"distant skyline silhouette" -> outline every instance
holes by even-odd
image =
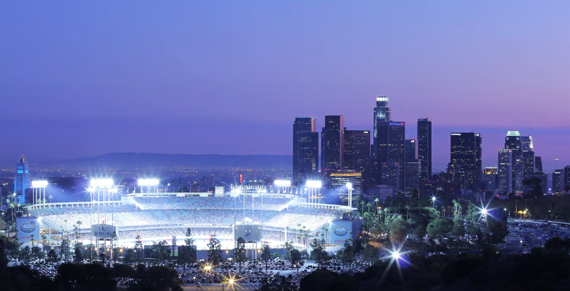
[[[506,132],[513,129],[534,137],[536,154],[543,157],[544,168],[550,170],[570,163],[567,145],[570,141],[570,83],[566,82],[570,61],[566,56],[570,48],[570,3],[566,1],[533,2],[505,1],[456,1],[383,3],[375,1],[332,3],[326,1],[248,2],[187,1],[167,2],[134,1],[86,2],[5,2],[0,4],[0,36],[3,41],[0,57],[0,126],[5,132],[0,160],[15,161],[24,153],[30,161],[51,159],[85,157],[114,152],[213,154],[292,154],[292,124],[296,116],[315,116],[320,130],[325,115],[343,114],[347,129],[372,129],[372,112],[376,95],[389,96],[393,120],[406,121],[408,138],[416,138],[416,120],[427,116],[433,120],[433,148],[434,170],[442,170],[449,161],[449,131],[474,131],[483,134],[483,166],[497,166],[497,149],[503,147]]]

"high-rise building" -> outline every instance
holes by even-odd
[[[498,149],[498,176],[497,180],[498,188],[502,194],[507,194],[512,192],[512,151],[508,149]]]
[[[27,161],[22,154],[17,164],[17,169],[14,182],[14,193],[17,197],[18,201],[21,205],[25,204],[25,193],[27,189],[31,187],[31,179],[29,171],[29,166]]]
[[[319,157],[318,153],[319,135],[316,129],[316,118],[312,117],[296,117],[293,127],[293,179],[295,184],[302,184],[308,179],[313,178],[318,172],[318,161]]]
[[[521,137],[519,131],[508,131],[505,141],[505,148],[511,150],[512,154],[512,167],[513,191],[519,192],[523,190],[522,184],[524,177],[524,166],[522,144]]]
[[[552,177],[552,192],[554,193],[564,191],[564,176],[563,178],[564,173],[564,169],[557,169],[553,172]]]
[[[380,96],[376,98],[376,106],[374,109],[373,133],[373,137],[374,141],[377,136],[377,123],[378,121],[389,122],[391,119],[391,112],[389,106],[388,108],[388,104],[389,98],[386,96]]]
[[[569,189],[570,187],[570,165],[568,165],[564,167],[563,176],[563,180],[564,190]]]
[[[421,168],[421,163],[416,157],[417,148],[417,144],[416,140],[412,139],[405,139],[405,150],[404,179],[405,184],[403,188],[407,191],[410,191],[418,187],[419,176]]]
[[[494,191],[497,187],[498,168],[496,167],[487,167],[483,170],[482,181],[482,190],[489,191]]]
[[[543,172],[543,169],[541,156],[535,156],[535,172]]]
[[[461,180],[463,189],[475,191],[479,190],[481,181],[482,167],[482,161],[481,157],[482,153],[482,136],[478,133],[467,132],[459,133],[455,132],[451,134],[450,142],[451,146],[450,157],[450,162],[463,173]]]
[[[380,177],[383,177],[381,163],[389,163],[389,162],[398,164],[399,172],[399,185],[393,190],[398,191],[402,191],[405,185],[404,178],[405,150],[405,122],[396,122],[392,121],[390,122],[378,121],[376,125],[377,131],[377,136],[375,142],[377,152],[376,153],[376,163],[379,167]],[[380,180],[380,184],[386,184],[381,179]]]
[[[418,149],[418,158],[421,163],[420,180],[430,180],[432,175],[432,121],[428,118],[424,118],[422,119],[418,119],[417,127]]]
[[[344,134],[344,119],[342,115],[327,115],[325,118],[325,125],[322,129],[321,146],[321,171],[336,171],[342,169],[343,165]]]
[[[535,171],[535,156],[532,136],[521,136],[521,145],[523,153],[523,180],[529,178]]]
[[[348,130],[344,129],[344,137],[343,168],[349,170],[353,170],[363,172],[365,168],[370,161],[370,131],[366,130]]]
[[[395,191],[400,189],[401,179],[400,168],[400,164],[395,162],[382,162],[378,165],[380,165],[380,176],[379,180],[380,180],[382,185],[387,185],[392,186]]]

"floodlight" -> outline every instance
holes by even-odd
[[[102,188],[107,187],[112,187],[114,183],[112,179],[91,179],[90,182],[90,186],[93,187],[98,187]]]
[[[347,182],[346,185],[347,189],[352,189],[353,188],[353,184],[351,182]]]
[[[159,179],[154,179],[155,178],[151,179],[138,179],[138,185],[141,186],[158,186],[160,182]]]
[[[322,181],[318,180],[310,180],[306,181],[306,187],[311,188],[321,188],[322,186]]]
[[[394,251],[394,253],[393,251],[391,255],[392,257],[392,258],[396,260],[401,258],[401,255],[399,251]]]
[[[274,182],[275,186],[282,187],[291,187],[291,181],[289,180],[275,180]]]
[[[32,188],[44,188],[48,186],[48,181],[44,180],[39,180],[37,181],[32,181]]]
[[[486,208],[482,208],[481,211],[481,212],[483,215],[487,215],[488,214],[488,210]]]
[[[432,201],[436,201],[436,197],[432,197]]]

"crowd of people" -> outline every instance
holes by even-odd
[[[251,208],[278,211],[285,209],[290,202],[294,199],[289,196],[282,196],[264,195],[259,197],[245,196],[241,196],[233,197],[229,196],[217,197],[200,197],[196,196],[184,197],[165,197],[161,196],[153,197],[137,197],[133,198],[139,208],[146,210],[153,210],[190,209],[253,209]]]

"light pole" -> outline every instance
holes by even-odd
[[[350,182],[348,182],[347,184],[346,182],[346,186],[348,190],[348,206],[352,208],[352,198],[353,184]]]
[[[432,208],[436,209],[435,208],[436,197],[434,195],[431,200],[432,200]]]

